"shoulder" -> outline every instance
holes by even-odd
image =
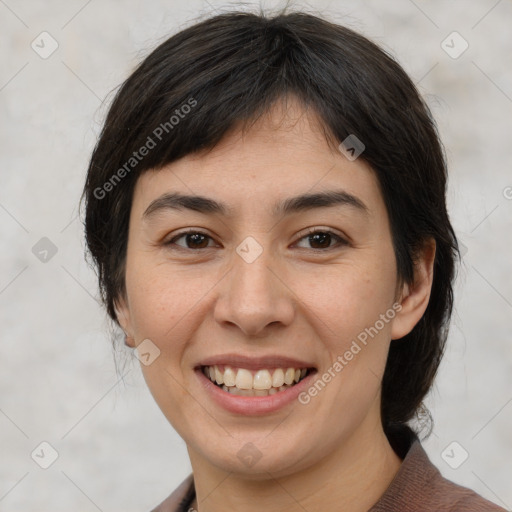
[[[506,512],[506,510],[495,504],[487,500],[472,490],[454,483],[444,478],[440,475],[432,481],[432,486],[428,493],[423,492],[425,510],[455,512]]]
[[[506,510],[485,499],[472,490],[454,483],[443,477],[438,469],[433,465],[416,435],[409,429],[396,434],[403,437],[393,440],[392,444],[397,452],[395,446],[401,446],[402,451],[400,455],[403,460],[401,467],[390,485],[378,502],[368,512],[415,512],[419,510],[441,512],[506,512]]]
[[[431,485],[431,490],[426,489],[423,493],[426,509],[436,511],[445,510],[451,512],[507,512],[503,508],[487,500],[469,488],[464,487],[444,478],[436,468],[436,474],[432,480]],[[428,459],[426,454],[422,448],[423,453],[429,464],[432,464]]]

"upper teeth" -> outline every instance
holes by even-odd
[[[223,371],[216,365],[203,368],[205,375],[209,377],[211,381],[220,385],[235,386],[239,389],[247,389],[268,390],[273,387],[278,388],[284,385],[291,385],[297,382],[306,375],[307,368],[300,369],[290,368],[285,369],[279,368],[271,370],[263,369],[256,371],[254,376],[250,370],[242,368],[234,368],[225,366]]]

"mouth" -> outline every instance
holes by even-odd
[[[194,367],[194,372],[198,377],[200,385],[213,404],[234,415],[251,416],[276,414],[283,409],[297,403],[300,393],[305,391],[311,384],[318,369],[309,362],[285,356],[271,355],[255,357],[238,354],[220,354],[198,362]]]
[[[211,356],[196,363],[194,370],[199,380],[200,385],[213,404],[233,414],[246,416],[265,415],[275,413],[296,403],[300,394],[310,386],[318,369],[310,362],[285,355],[272,354],[252,356],[234,353]]]
[[[266,368],[252,369],[241,367],[219,364],[213,365],[202,365],[198,367],[205,377],[211,381],[216,387],[231,395],[247,397],[265,397],[275,395],[294,387],[316,371],[315,367],[288,366],[273,368]]]

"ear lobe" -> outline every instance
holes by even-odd
[[[125,346],[127,346],[131,348],[135,348],[136,346],[135,342],[133,338],[129,336],[125,333],[125,343],[124,341]]]
[[[120,299],[114,302],[114,307],[118,322],[125,334],[125,345],[135,349],[135,344],[132,332],[132,327],[130,317],[129,310],[124,299]]]
[[[401,309],[394,318],[391,333],[391,340],[399,339],[409,334],[420,320],[425,312],[429,303],[433,280],[433,273],[436,250],[436,243],[434,239],[429,239],[420,251],[414,270],[414,283],[410,284],[405,284],[403,288],[401,302]]]

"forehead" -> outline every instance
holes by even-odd
[[[329,190],[343,191],[347,194],[358,198],[372,211],[377,212],[384,207],[375,173],[362,158],[350,161],[327,142],[321,122],[314,112],[305,110],[300,103],[292,98],[277,103],[263,116],[244,130],[242,125],[235,126],[213,149],[190,154],[157,170],[146,171],[137,181],[133,207],[137,209],[140,216],[154,199],[167,192],[216,198],[226,206],[227,212],[232,215],[241,214],[244,209],[263,209],[274,214],[279,210],[275,206],[287,197]]]

